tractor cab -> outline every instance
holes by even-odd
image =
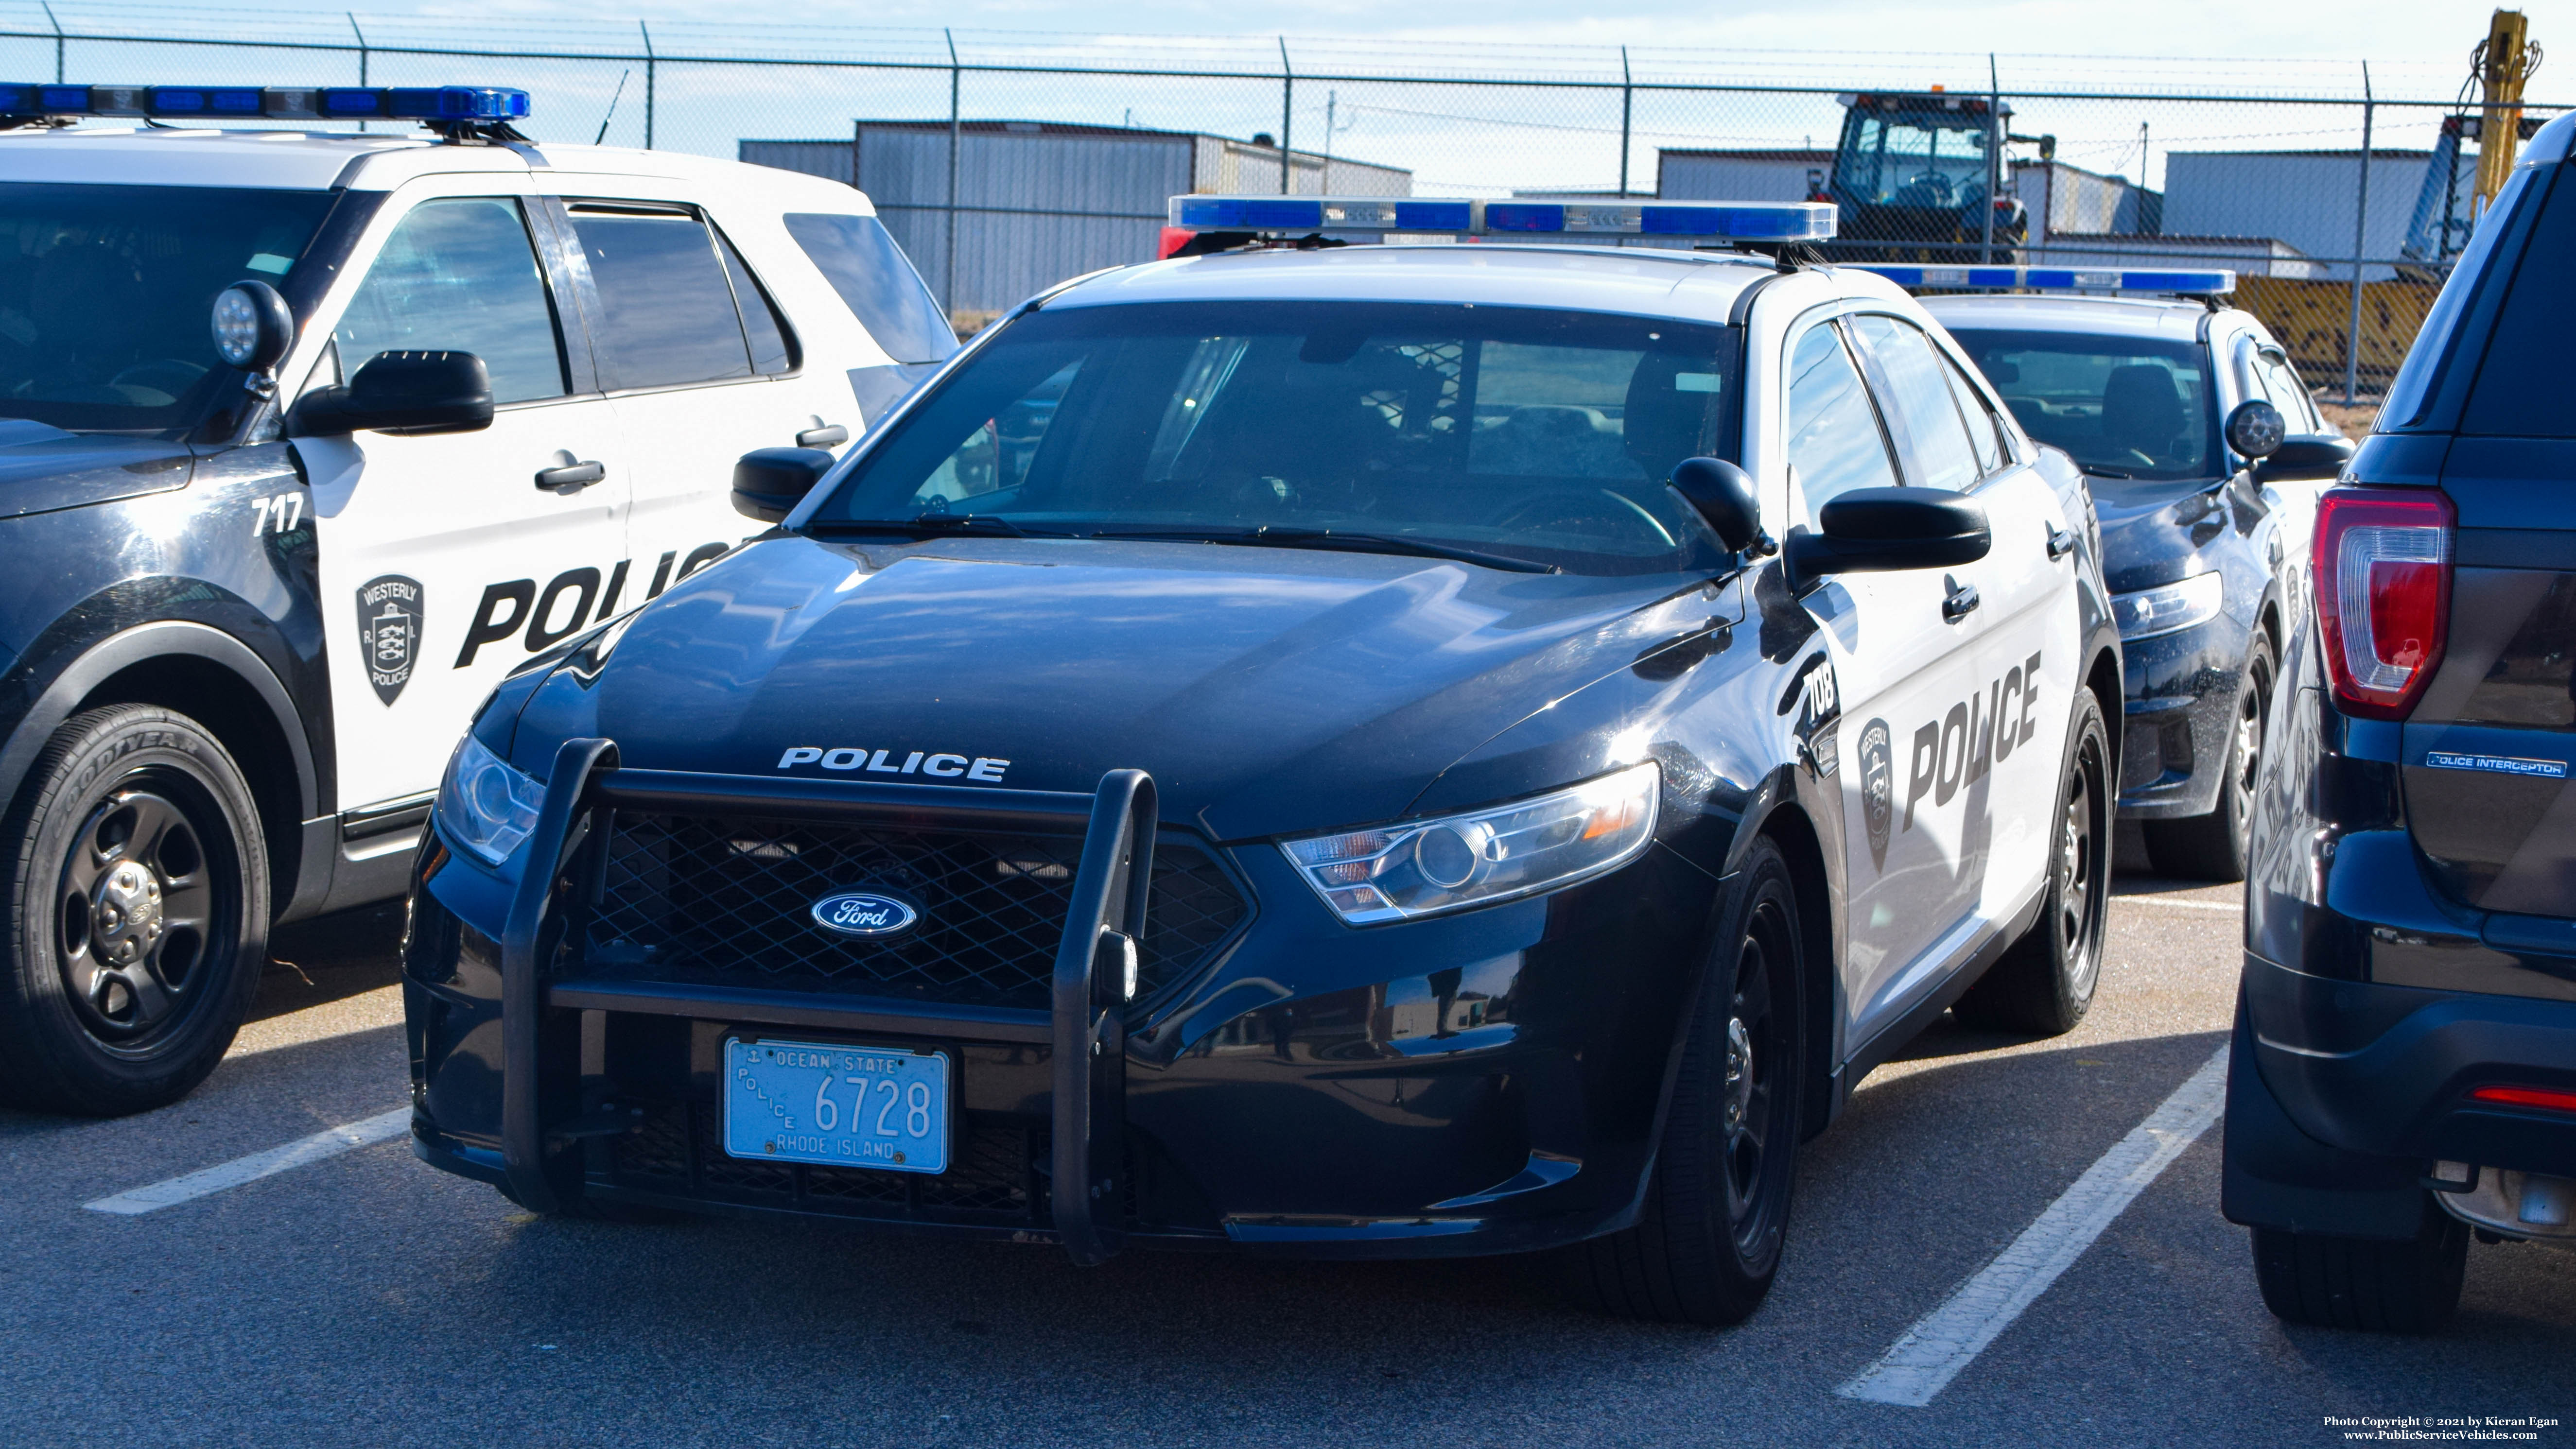
[[[1839,206],[1839,241],[1831,250],[1837,259],[1859,261],[2010,262],[2028,227],[2019,199],[2009,195],[2007,164],[1998,153],[2008,136],[2011,109],[1980,97],[1936,91],[1857,94],[1840,97],[1847,110],[1831,173],[1815,198]]]

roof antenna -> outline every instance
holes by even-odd
[[[621,77],[613,94],[611,104],[604,116],[593,145],[602,144],[620,98],[624,86],[631,74],[631,68],[621,72]]]

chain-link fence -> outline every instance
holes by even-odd
[[[2262,315],[2321,393],[2369,396],[2393,373],[2469,229],[2480,116],[2458,91],[2465,63],[2416,60],[2369,70],[2356,64],[1701,52],[1250,39],[1030,36],[741,25],[482,20],[0,1],[0,77],[31,80],[300,84],[509,84],[531,91],[538,141],[603,141],[759,161],[847,180],[868,192],[940,298],[968,324],[1063,276],[1154,256],[1166,197],[1188,191],[1836,200],[1845,258],[2235,269],[2242,303]],[[2531,102],[2522,129],[2564,108]]]

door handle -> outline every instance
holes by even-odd
[[[2062,558],[2074,549],[2078,541],[2078,536],[2074,530],[2052,528],[2049,535],[2047,546],[2048,557],[2053,561]]]
[[[1973,585],[1958,585],[1945,596],[1942,606],[1942,611],[1945,622],[1956,623],[1980,606],[1981,600],[1978,590]]]
[[[849,434],[845,426],[834,424],[823,424],[798,432],[795,436],[796,446],[810,448],[827,448],[840,445],[848,440]]]
[[[548,490],[586,487],[602,480],[605,475],[604,465],[596,460],[563,463],[538,470],[534,476],[535,487]]]

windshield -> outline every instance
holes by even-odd
[[[1850,147],[1835,160],[1834,185],[1847,198],[1861,204],[1950,209],[1973,204],[1983,197],[1988,182],[1987,125],[1983,118],[1932,120],[1915,116],[1897,120],[1862,115],[1852,127]]]
[[[1234,302],[1073,307],[1022,318],[961,366],[858,463],[809,526],[970,514],[1036,533],[1287,537],[1320,529],[1468,549],[1582,573],[1643,573],[1716,563],[1719,547],[1664,482],[1676,462],[1698,454],[1732,455],[1723,420],[1733,415],[1738,348],[1732,329],[1635,317],[1517,308],[1405,304]]]
[[[2064,451],[2097,477],[2175,480],[2212,478],[2222,475],[2213,390],[2204,349],[2193,344],[2141,338],[2049,332],[1982,330],[1951,325],[1949,331],[1999,391],[2027,433]]]
[[[0,245],[0,417],[28,418],[71,430],[169,433],[193,423],[223,379],[235,376],[214,351],[210,328],[211,305],[223,287],[247,277],[279,282],[297,261],[333,197],[327,192],[0,182]]]

